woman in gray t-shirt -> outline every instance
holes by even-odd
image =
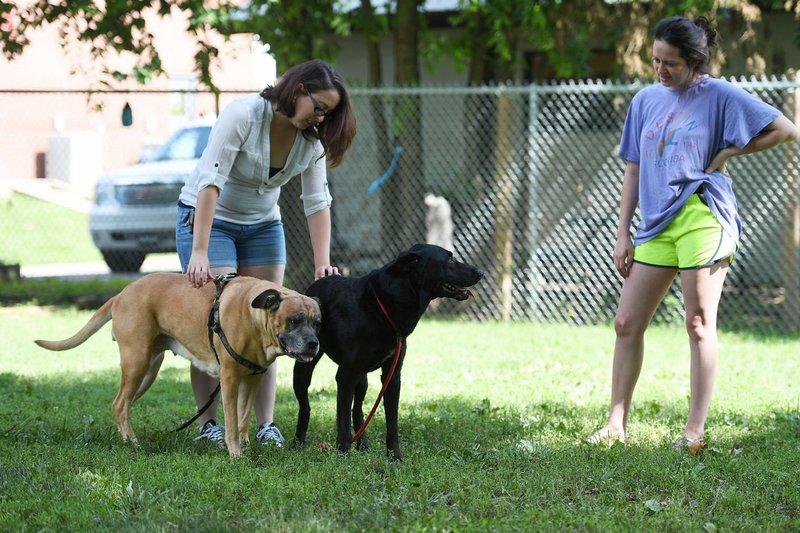
[[[624,281],[615,321],[616,339],[612,375],[611,407],[606,425],[587,439],[591,444],[625,441],[629,408],[643,361],[645,330],[678,272],[680,275],[691,355],[691,401],[688,420],[674,447],[696,453],[705,446],[704,433],[717,367],[716,315],[723,285],[739,236],[739,219],[726,162],[731,157],[762,151],[799,137],[796,127],[777,110],[727,82],[710,78],[706,73],[710,56],[708,47],[716,45],[717,34],[705,17],[690,20],[680,16],[661,20],[656,26],[652,51],[653,66],[660,83],[637,93],[629,109],[619,153],[626,162],[614,263]],[[630,228],[638,204],[641,216],[635,243],[631,242]]]

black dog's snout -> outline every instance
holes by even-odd
[[[471,286],[477,283],[484,278],[485,274],[486,274],[484,270],[476,267],[469,266],[469,270],[464,281],[464,286]]]

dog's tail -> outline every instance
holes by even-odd
[[[99,308],[84,326],[76,333],[72,337],[62,340],[54,341],[40,340],[33,341],[40,346],[49,350],[57,351],[61,351],[70,349],[80,345],[95,333],[112,318],[111,308],[115,297],[108,300],[103,306]]]

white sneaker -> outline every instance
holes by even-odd
[[[219,445],[224,445],[224,431],[221,426],[217,425],[216,421],[212,419],[207,422],[200,428],[199,435],[192,440],[197,441],[204,440],[206,439]]]
[[[285,440],[281,433],[274,423],[264,423],[259,428],[256,434],[256,440],[262,444],[273,444],[278,447],[283,447]]]

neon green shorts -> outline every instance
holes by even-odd
[[[706,267],[725,260],[731,263],[737,248],[736,242],[723,228],[706,204],[695,193],[688,201],[679,213],[660,234],[648,241],[634,248],[634,261],[646,265],[683,269],[693,269]]]

